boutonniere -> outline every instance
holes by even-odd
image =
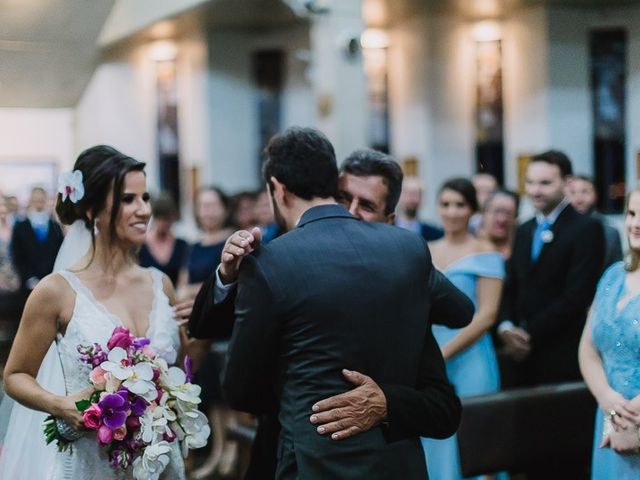
[[[554,233],[550,230],[544,230],[541,234],[541,239],[543,243],[547,244],[552,242],[554,238]]]
[[[83,184],[83,173],[79,170],[73,170],[75,171],[61,173],[58,179],[58,193],[61,194],[63,203],[68,198],[72,203],[76,203],[83,198],[85,192]]]

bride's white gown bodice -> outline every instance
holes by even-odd
[[[79,361],[78,345],[88,345],[99,343],[105,351],[107,343],[115,327],[123,325],[118,317],[110,313],[104,305],[95,299],[92,293],[79,279],[76,275],[68,271],[62,271],[58,273],[64,277],[76,293],[75,305],[64,335],[59,334],[56,339],[63,371],[67,393],[72,394],[90,386],[89,378],[90,366]],[[57,453],[52,472],[52,480],[97,480],[131,478],[131,466],[125,475],[119,475],[117,471],[111,468],[105,448],[98,445],[95,432],[90,432],[73,443],[72,453]],[[179,351],[180,344],[179,329],[168,299],[163,289],[162,272],[151,268],[148,270],[153,279],[153,304],[149,318],[149,328],[145,335],[157,351]],[[172,443],[171,461],[160,478],[168,479],[185,479],[184,466],[177,441]]]

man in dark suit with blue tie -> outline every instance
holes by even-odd
[[[275,392],[282,426],[278,452],[277,478],[425,478],[424,456],[417,437],[421,434],[447,436],[455,431],[459,407],[444,375],[443,364],[432,358],[437,349],[427,323],[432,299],[429,278],[435,273],[423,241],[413,234],[389,226],[360,222],[332,200],[337,193],[337,170],[332,146],[321,133],[306,129],[292,129],[273,139],[268,146],[265,172],[278,216],[292,231],[245,258],[241,265],[236,302],[236,319],[223,385],[232,406],[256,413],[274,411],[269,399]],[[443,395],[427,400],[424,416],[417,415],[412,422],[394,415],[395,405],[389,404],[388,424],[380,424],[352,438],[337,442],[319,434],[309,420],[314,402],[350,389],[341,372],[344,367],[370,374],[383,388],[388,383],[411,392],[429,385],[440,385]],[[437,412],[450,421],[438,422],[443,431],[434,431],[433,414]]]
[[[21,279],[23,293],[28,294],[42,278],[52,272],[57,254],[63,240],[63,233],[59,224],[53,221],[47,209],[47,195],[45,189],[36,186],[31,193],[28,211],[25,219],[16,223],[12,232],[11,247],[13,264]]]
[[[579,340],[603,265],[604,253],[604,234],[601,224],[593,218],[581,215],[571,206],[565,196],[565,189],[572,173],[571,162],[564,153],[552,150],[533,157],[526,171],[526,191],[536,210],[536,216],[519,227],[516,234],[512,256],[508,262],[499,317],[500,321],[498,332],[512,361],[508,363],[503,382],[504,386],[527,386],[576,380],[580,379],[577,355]]]

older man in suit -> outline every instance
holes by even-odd
[[[261,408],[251,400],[253,393],[261,392],[263,398],[275,382],[280,396],[280,416],[283,426],[279,474],[283,478],[298,475],[304,478],[327,478],[331,476],[386,478],[394,474],[424,479],[424,461],[416,443],[418,433],[439,436],[450,434],[455,410],[447,382],[437,373],[443,363],[427,327],[430,299],[437,306],[439,299],[429,289],[429,278],[435,275],[427,251],[419,238],[396,229],[363,224],[332,202],[332,195],[305,195],[291,172],[301,169],[294,159],[306,158],[305,166],[313,165],[319,151],[330,159],[334,154],[325,147],[326,139],[313,143],[302,130],[287,133],[270,145],[270,161],[276,166],[274,174],[267,176],[273,186],[275,201],[290,228],[301,215],[296,229],[244,261],[242,271],[248,263],[269,274],[263,279],[274,287],[275,300],[283,294],[301,308],[297,313],[271,311],[271,300],[262,296],[250,280],[244,289],[241,273],[236,309],[239,316],[231,347],[225,385],[232,401],[253,411]],[[313,403],[322,398],[346,390],[348,385],[339,373],[343,366],[356,367],[377,379],[397,401],[389,402],[388,424],[373,426],[368,432],[359,434],[357,442],[335,442],[319,435],[309,422],[310,406],[298,401],[301,395]],[[367,284],[376,269],[384,269],[388,278],[381,292]],[[401,250],[391,249],[385,259],[373,253],[392,247],[389,241]],[[317,172],[313,175],[303,172],[309,178],[317,177],[325,187],[332,185]],[[414,255],[427,260],[423,271],[420,261],[404,265]],[[238,372],[252,370],[250,385]],[[431,387],[433,395],[424,398],[418,390]],[[418,335],[418,346],[407,338],[410,331]],[[406,276],[425,275],[417,284]],[[346,237],[344,245],[335,242],[335,235]],[[302,259],[307,266],[301,269],[292,267]],[[277,376],[273,378],[274,354],[277,358]],[[378,345],[386,335],[392,345]],[[416,411],[414,418],[407,418],[406,411]],[[281,325],[277,332],[269,331],[275,325]],[[317,255],[325,250],[336,255]],[[261,337],[260,347],[253,342]],[[251,355],[243,350],[250,345]],[[270,325],[265,332],[260,326]],[[288,166],[287,158],[295,162]],[[291,447],[297,450],[293,457]]]
[[[571,162],[564,153],[551,150],[533,157],[526,173],[526,191],[536,211],[536,216],[519,227],[516,234],[512,257],[507,264],[507,274],[504,285],[498,331],[512,360],[503,381],[503,386],[525,386],[576,380],[580,379],[577,357],[579,340],[603,265],[604,253],[604,236],[602,225],[595,219],[579,214],[565,197],[566,184],[572,173]]]

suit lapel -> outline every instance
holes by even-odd
[[[38,239],[32,224],[28,217],[25,221],[26,227],[25,231],[32,245],[37,245],[39,244]]]
[[[523,240],[523,248],[524,262],[527,268],[527,271],[531,270],[534,264],[531,259],[531,254],[533,235],[537,225],[536,219],[534,218],[522,225],[524,231]]]

